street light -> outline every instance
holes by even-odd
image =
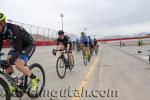
[[[63,19],[64,15],[62,14],[60,14],[60,15],[62,22],[62,31],[63,29]]]

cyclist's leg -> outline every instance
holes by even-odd
[[[82,53],[83,55],[84,53],[84,44],[81,44],[80,46]]]
[[[72,47],[70,46],[68,53],[68,60],[71,65],[73,64],[72,51]]]
[[[35,50],[35,45],[31,45],[24,50],[22,55],[16,59],[15,64],[17,69],[21,72],[27,76],[32,77],[30,78],[35,78],[35,77],[32,73],[29,68],[25,66],[27,62],[31,57],[33,54]]]
[[[90,48],[89,44],[86,44],[87,55],[90,56]]]
[[[9,75],[11,75],[14,71],[12,66],[12,64],[9,68],[5,69],[5,73]],[[7,60],[15,53],[14,49],[11,49],[8,53],[6,58]]]
[[[30,92],[33,93],[35,93],[37,88],[38,81],[38,77],[35,76],[28,67],[25,66],[27,62],[31,57],[33,54],[35,50],[35,45],[33,44],[31,45],[24,49],[26,50],[22,51],[22,54],[17,58],[15,62],[16,68],[17,69],[24,74],[29,77],[30,77],[31,81],[31,88]]]

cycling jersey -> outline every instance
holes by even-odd
[[[57,45],[64,45],[65,49],[67,49],[67,44],[70,44],[70,48],[68,49],[71,49],[72,45],[71,41],[69,37],[70,36],[65,35],[64,38],[65,39],[58,38],[57,41]]]
[[[34,41],[32,37],[24,28],[14,24],[8,23],[6,23],[1,34],[0,35],[0,51],[1,51],[3,43],[3,40],[8,40],[10,44],[11,48],[12,48],[16,51],[15,52],[10,58],[11,61],[15,61],[15,59],[17,59],[23,52],[24,50],[24,52],[28,58],[32,55],[35,49]],[[31,49],[28,48],[33,48]],[[30,52],[31,51],[33,52]]]
[[[80,39],[80,44],[85,44],[83,45],[88,46],[89,42],[89,40],[87,36],[85,35],[83,36],[81,36]]]

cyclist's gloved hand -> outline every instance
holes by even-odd
[[[9,62],[5,60],[1,60],[1,66],[3,69],[7,69],[10,65],[10,63]]]
[[[56,56],[56,50],[55,52],[54,48],[52,54]]]

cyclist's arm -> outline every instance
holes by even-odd
[[[69,37],[67,37],[67,52],[68,52],[71,45],[71,41]]]
[[[15,50],[15,52],[9,59],[9,60],[14,62],[20,55],[22,50],[22,45],[21,34],[19,33],[21,30],[20,31],[18,27],[14,27],[14,30],[13,28],[12,32],[15,36],[15,39],[13,39],[12,45]]]

